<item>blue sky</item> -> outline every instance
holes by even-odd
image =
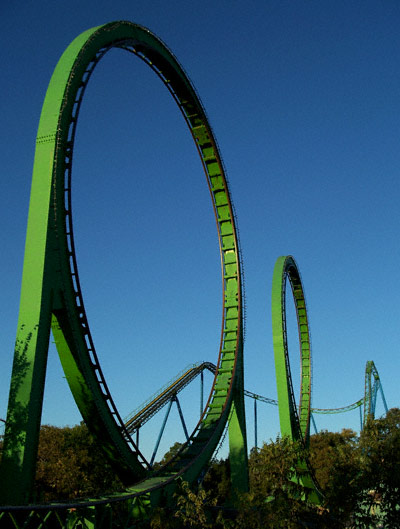
[[[145,2],[17,1],[0,6],[3,39],[0,50],[2,110],[0,221],[2,227],[0,417],[5,417],[16,327],[35,137],[45,90],[58,59],[71,40],[85,29],[114,20],[129,20],[144,25],[158,35],[176,55],[198,90],[221,148],[238,217],[244,261],[247,305],[247,328],[245,348],[245,386],[249,390],[276,399],[270,312],[271,281],[275,260],[280,255],[293,254],[300,268],[307,299],[313,346],[313,406],[322,408],[341,407],[363,396],[365,361],[373,359],[379,371],[389,407],[398,405],[399,351],[398,262],[400,139],[400,4],[395,1],[226,1],[194,3],[175,0]],[[129,54],[114,49],[98,64],[85,96],[78,126],[73,175],[73,207],[79,271],[90,326],[107,380],[123,417],[191,362],[216,361],[220,329],[221,295],[217,233],[206,182],[192,140],[172,99],[150,69]],[[51,346],[42,422],[61,425],[78,423],[80,419]],[[277,408],[260,411],[258,441],[275,437],[278,430]],[[359,427],[357,411],[346,415],[316,418],[319,428]],[[190,418],[198,414],[197,386],[181,403]],[[297,389],[299,372],[297,344],[291,339],[291,363]],[[176,416],[161,452],[176,438]],[[253,442],[252,407],[248,408],[249,444]],[[158,428],[149,424],[146,442]],[[293,314],[288,325],[294,334]]]

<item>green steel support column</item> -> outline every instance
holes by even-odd
[[[234,499],[237,492],[247,492],[249,487],[248,474],[248,467],[247,444],[244,399],[244,391],[243,370],[241,364],[236,368],[241,370],[237,377],[237,388],[234,388],[233,401],[229,423],[229,458],[231,473],[231,483]]]
[[[37,153],[34,163],[24,262],[19,315],[9,398],[1,471],[3,477],[0,481],[0,500],[5,504],[22,504],[28,502],[34,476],[47,358],[52,307],[54,303],[57,267],[55,260],[55,243],[52,230],[51,207],[51,178],[42,178],[47,165],[51,163],[54,153],[54,147],[46,143],[37,144]],[[44,126],[41,120],[39,131]],[[44,206],[38,207],[39,202]]]

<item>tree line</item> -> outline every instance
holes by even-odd
[[[140,527],[152,529],[205,529],[209,528],[224,529],[292,528],[303,527],[330,528],[366,528],[371,527],[400,528],[400,409],[392,408],[385,417],[369,421],[360,435],[348,428],[338,432],[323,431],[311,436],[308,450],[300,444],[279,438],[251,451],[249,455],[249,472],[250,488],[248,493],[238,494],[231,490],[229,461],[224,459],[211,462],[205,474],[196,486],[191,488],[184,482],[180,483],[174,497],[175,506],[164,505],[155,510],[151,518],[140,523]],[[123,486],[105,460],[99,447],[85,425],[60,428],[47,425],[41,426],[34,496],[35,502],[73,500],[122,490]],[[296,468],[305,460],[309,460],[323,498],[320,506],[310,502],[307,490],[296,481]],[[165,461],[179,449],[179,443],[174,444],[161,462]]]

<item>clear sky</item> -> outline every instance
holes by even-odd
[[[245,385],[248,390],[276,399],[270,309],[272,273],[277,256],[293,254],[300,268],[307,299],[313,346],[313,407],[341,407],[363,397],[365,361],[373,359],[379,371],[389,407],[399,406],[399,319],[398,295],[400,166],[400,4],[396,1],[255,0],[185,1],[92,1],[16,0],[1,3],[2,43],[0,50],[2,115],[0,221],[2,227],[0,369],[0,417],[5,417],[16,327],[35,137],[44,95],[53,70],[64,49],[82,30],[115,20],[129,20],[144,25],[158,35],[176,55],[198,90],[221,148],[238,217],[244,261],[247,307],[245,354]],[[78,127],[73,175],[73,204],[78,263],[88,319],[105,375],[123,417],[188,364],[204,360],[216,362],[220,330],[221,286],[217,234],[207,185],[191,137],[171,97],[151,70],[127,52],[112,50],[98,65],[86,91]],[[42,422],[70,426],[81,421],[51,345]],[[277,408],[270,407],[259,414],[259,442],[275,436],[278,430]],[[316,418],[319,428],[360,427],[357,411],[346,415]],[[198,414],[197,387],[181,403],[189,416]],[[291,342],[291,364],[298,389],[299,355],[294,338]],[[176,412],[162,452],[178,438]],[[252,403],[248,404],[249,444],[253,444]],[[288,325],[294,333],[293,313]],[[157,428],[149,425],[149,438]]]

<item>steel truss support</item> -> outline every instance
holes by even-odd
[[[166,425],[171,409],[173,402],[176,403],[181,422],[187,442],[189,439],[189,437],[186,425],[178,397],[175,394],[171,399],[167,407],[167,410],[155,445],[150,462],[150,466],[153,467],[154,462],[156,454],[158,450],[161,439],[165,429]]]
[[[313,424],[314,431],[316,435],[318,432],[314,417],[312,413],[310,415],[312,426]]]

